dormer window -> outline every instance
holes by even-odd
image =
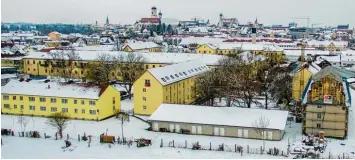
[[[186,72],[183,72],[184,75],[187,76]]]
[[[171,75],[169,76],[173,79],[175,78]]]
[[[179,78],[178,74],[175,74],[176,78]]]
[[[147,79],[145,81],[145,87],[150,87],[150,81],[151,80]]]
[[[167,80],[170,80],[168,76],[165,76],[166,81]]]
[[[184,75],[180,72],[179,75],[182,76]]]
[[[164,81],[162,82],[166,82],[167,81],[163,78],[160,78]]]
[[[196,69],[195,67],[195,71],[199,71]]]

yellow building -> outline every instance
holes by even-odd
[[[264,44],[241,43],[230,43],[224,42],[226,43],[212,44],[207,44],[199,45],[196,49],[196,53],[203,54],[213,54],[226,55],[235,54],[239,52],[237,51],[249,51],[254,54],[259,55],[263,55],[273,60],[278,62],[282,62],[285,60],[285,56],[282,49],[274,45]]]
[[[164,67],[149,69],[141,76],[135,81],[133,86],[134,90],[134,113],[141,115],[151,115],[162,103],[185,104],[190,104],[195,101],[196,97],[194,90],[195,80],[196,76],[210,70],[202,61],[198,60],[190,60],[192,61],[181,62],[181,63],[169,65]]]
[[[147,53],[125,52],[121,52],[107,51],[103,52],[99,51],[76,51],[81,59],[77,61],[73,61],[71,65],[74,66],[73,73],[72,73],[74,78],[85,78],[89,70],[89,65],[95,62],[95,58],[101,53],[106,53],[114,55],[123,54],[140,54],[144,57],[145,61],[145,69],[161,67],[172,64],[194,59],[200,59],[206,64],[211,67],[218,65],[218,60],[224,56],[216,55],[190,54],[184,53]],[[35,52],[23,58],[24,70],[25,73],[31,75],[46,76],[50,76],[57,72],[63,72],[63,67],[59,63],[46,53],[40,52]],[[65,65],[69,65],[67,62]],[[51,52],[56,52],[55,50]]]
[[[321,131],[324,131],[326,136],[330,137],[345,138],[347,134],[348,107],[352,106],[351,105],[351,96],[349,87],[349,83],[345,80],[355,76],[355,73],[330,66],[328,66],[316,74],[310,79],[303,96],[302,97],[302,102],[307,105],[306,108],[306,112],[305,121],[303,125],[305,133],[310,134],[317,134]]]
[[[306,87],[308,81],[312,76],[313,75],[319,72],[321,69],[317,64],[313,62],[311,63],[305,62],[302,66],[298,67],[297,68],[293,77],[292,88],[292,98],[295,100],[301,100],[302,94],[304,90]]]
[[[121,109],[120,98],[120,88],[109,85],[100,86],[90,86],[86,84],[80,84],[74,83],[70,84],[66,83],[30,81],[29,82],[23,81],[12,80],[5,85],[1,87],[2,100],[1,102],[2,114],[28,115],[39,116],[48,116],[56,112],[61,112],[68,113],[70,117],[74,119],[97,120],[102,120],[111,116]]]
[[[48,35],[50,39],[55,40],[60,40],[61,38],[61,34],[58,32],[50,32]]]
[[[153,42],[135,42],[133,43],[129,43],[125,45],[124,44],[123,51],[130,52],[146,51],[149,52],[162,52],[162,51],[161,47],[157,44]]]

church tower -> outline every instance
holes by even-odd
[[[160,20],[161,20],[163,15],[161,11],[160,10],[158,15]]]
[[[108,14],[106,20],[106,25],[109,25],[109,21]]]
[[[151,9],[151,17],[154,18],[158,18],[157,13],[157,9],[154,5]]]

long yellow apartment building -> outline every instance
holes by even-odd
[[[121,107],[120,87],[111,85],[95,86],[90,86],[86,84],[74,83],[70,84],[57,82],[25,81],[12,80],[5,85],[1,87],[1,113],[4,114],[27,115],[34,116],[41,116],[45,117],[51,115],[52,113],[59,112],[67,113],[72,119],[93,120],[99,121],[109,117],[120,111]]]
[[[304,104],[306,104],[306,115],[305,121],[303,125],[304,132],[308,134],[317,134],[321,131],[324,131],[325,135],[329,137],[344,138],[347,136],[348,128],[348,108],[351,107],[351,99],[352,101],[349,84],[346,79],[350,78],[355,76],[355,73],[330,66],[328,66],[316,74],[310,79],[306,88],[305,93],[302,98]]]
[[[197,76],[205,72],[209,71],[209,67],[200,60],[191,60],[189,61],[183,62],[176,64],[169,65],[164,67],[148,69],[146,72],[135,81],[133,86],[134,90],[134,113],[141,115],[151,115],[162,103],[183,104],[190,104],[195,101],[196,97],[194,89],[196,77]]]
[[[196,49],[196,53],[201,54],[213,54],[224,55],[235,54],[239,51],[249,51],[254,54],[261,55],[263,55],[273,60],[278,62],[282,62],[285,60],[285,56],[283,52],[283,49],[278,47],[274,45],[266,44],[262,44],[242,43],[237,43],[223,42],[225,43],[213,44],[207,44],[199,45]]]
[[[81,60],[73,61],[70,65],[74,66],[72,73],[73,77],[78,78],[85,78],[89,71],[90,64],[97,62],[95,59],[100,53],[105,53],[114,55],[125,54],[141,54],[145,60],[144,65],[145,69],[161,67],[172,64],[194,59],[200,59],[206,64],[211,67],[215,67],[223,56],[219,55],[206,55],[198,54],[176,53],[142,53],[132,52],[100,51],[75,51],[77,52]],[[24,74],[43,76],[50,76],[58,72],[64,72],[61,66],[56,59],[54,59],[47,53],[40,52],[36,52],[22,58],[24,66]],[[119,79],[119,68],[117,71],[110,74],[118,79]],[[69,65],[66,61],[63,65]],[[55,50],[51,52],[56,52]]]

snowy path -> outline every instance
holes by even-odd
[[[349,109],[348,122],[348,135],[347,139],[350,144],[354,146],[355,146],[355,90],[351,89],[350,90],[352,97],[351,96],[352,100],[352,105]]]

